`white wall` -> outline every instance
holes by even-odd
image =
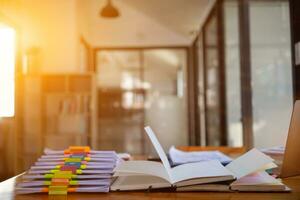
[[[79,66],[79,58],[78,54],[79,44],[79,36],[77,20],[76,0],[13,0],[11,1],[4,1],[0,7],[0,12],[4,15],[13,20],[19,27],[20,33],[18,36],[21,40],[22,51],[24,55],[28,49],[36,48],[37,52],[35,57],[37,66],[35,66],[37,71],[50,72],[73,72],[77,70]]]

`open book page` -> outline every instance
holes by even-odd
[[[126,161],[116,167],[114,171],[117,172],[113,175],[116,176],[128,176],[145,175],[149,175],[159,177],[164,179],[170,182],[171,180],[165,168],[162,164],[158,162],[148,161]]]
[[[215,160],[210,160],[212,161],[206,161],[194,163],[189,163],[177,166],[171,169],[171,178],[172,184],[178,182],[191,179],[199,178],[220,177],[228,176],[229,178],[227,179],[234,179],[234,177],[233,173],[225,168],[219,161]]]
[[[234,160],[225,167],[234,174],[237,179],[257,171],[263,168],[269,164],[273,162],[273,159],[258,150],[254,148],[241,156]]]
[[[208,177],[227,176],[233,176],[232,172],[223,167],[220,162],[216,160],[203,162],[193,163],[189,163],[185,164],[172,168],[171,169],[170,164],[166,155],[164,151],[155,134],[149,126],[144,128],[160,158],[162,161],[164,167],[168,174],[170,182],[171,183],[173,184],[177,182],[186,180],[191,179]]]
[[[148,126],[144,128],[153,145],[163,164],[170,178],[171,172],[171,167],[168,159],[164,151],[155,134],[152,129]]]

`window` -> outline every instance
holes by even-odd
[[[14,116],[14,105],[15,83],[14,79],[15,71],[15,39],[16,35],[14,29],[5,25],[0,25],[0,80],[0,117],[10,117]]]

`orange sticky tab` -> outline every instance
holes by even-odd
[[[89,153],[90,151],[90,147],[88,146],[70,146],[69,149],[70,152],[73,153],[78,152]]]
[[[41,192],[48,192],[49,191],[48,188],[43,188],[42,187]]]
[[[70,185],[69,184],[69,179],[61,178],[53,178],[51,181],[51,185],[60,186]]]
[[[68,188],[68,192],[76,192],[76,187],[71,187],[73,188]]]

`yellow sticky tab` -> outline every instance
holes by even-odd
[[[59,172],[59,170],[55,169],[51,170],[50,169],[50,173],[54,173],[53,174],[57,172]]]
[[[81,169],[77,169],[76,172],[76,174],[82,174],[82,170]]]
[[[77,177],[76,173],[75,175],[74,173],[71,178],[74,179],[78,178]]]
[[[80,158],[68,158],[64,161],[67,162],[80,162],[83,160]]]
[[[51,185],[51,181],[44,181],[44,184],[42,185]]]
[[[78,185],[78,181],[74,180],[70,180],[72,181],[69,181],[69,185]]]
[[[81,168],[82,169],[86,169],[88,167],[85,165],[81,165],[80,169]]]
[[[84,160],[86,161],[90,161],[91,159],[91,157],[85,157]]]
[[[61,165],[56,165],[55,167],[56,169],[60,169],[61,167]]]
[[[68,179],[72,178],[72,174],[73,175],[71,171],[59,171],[55,173],[53,177],[54,178],[64,178]]]

